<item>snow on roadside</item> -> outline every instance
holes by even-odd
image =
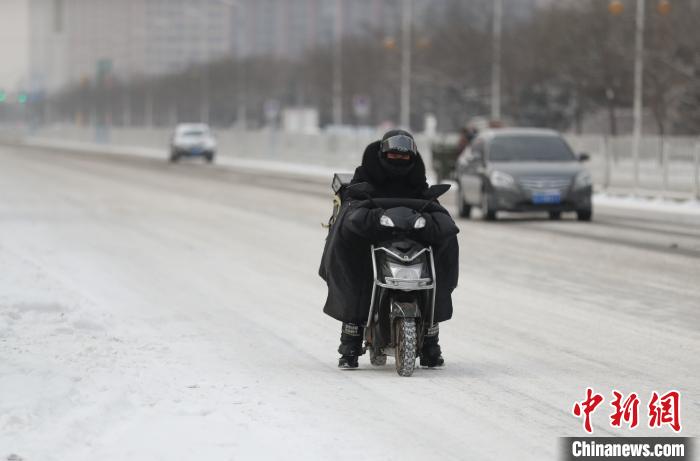
[[[22,446],[39,445],[39,440],[28,440],[40,433],[48,439],[57,431],[51,430],[67,411],[69,406],[86,398],[82,389],[90,385],[86,381],[92,378],[100,381],[107,364],[116,359],[121,341],[106,330],[106,318],[88,311],[89,301],[64,286],[33,263],[0,247],[0,267],[13,268],[0,274],[0,352],[3,359],[0,363],[0,444],[3,450],[14,450]],[[14,454],[22,458],[28,453],[20,452],[0,452],[0,457]],[[102,392],[106,383],[93,382]],[[92,363],[89,370],[86,363]]]
[[[194,444],[183,451],[183,443],[169,443],[153,440],[166,434],[179,441],[193,437],[204,446],[212,446],[227,438],[223,428],[230,427],[230,421],[214,422],[224,416],[216,411],[218,401],[245,391],[235,388],[212,384],[207,381],[234,383],[229,371],[221,370],[226,379],[211,373],[203,380],[199,365],[210,351],[198,339],[181,336],[177,342],[163,340],[157,328],[142,324],[137,327],[119,320],[108,311],[114,308],[85,297],[62,279],[61,274],[50,273],[41,265],[0,245],[0,267],[12,269],[0,272],[0,432],[0,459],[35,460],[62,460],[68,452],[72,459],[177,459],[196,456],[198,447]],[[238,423],[246,424],[250,417],[242,412]],[[177,420],[177,425],[167,423]]]
[[[339,170],[350,172],[347,168],[336,169],[321,165],[314,165],[279,161],[277,160],[235,157],[219,153],[215,161],[217,165],[242,169],[248,169],[263,172],[294,175],[324,179],[332,177],[333,173]],[[68,150],[76,152],[89,153],[100,155],[121,155],[164,160],[168,158],[167,149],[161,149],[145,147],[101,144],[78,141],[70,141],[55,139],[37,138],[39,139],[28,139],[24,141],[25,146],[52,149]]]
[[[593,200],[595,206],[600,206],[631,209],[643,211],[661,212],[694,215],[700,215],[700,201],[694,200],[687,200],[683,201],[659,198],[646,198],[629,195],[622,196],[600,193],[594,195]]]

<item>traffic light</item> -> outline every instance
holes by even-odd
[[[22,92],[20,93],[19,93],[17,97],[18,103],[22,105],[27,103],[28,99],[28,97],[27,93]]]
[[[392,37],[388,37],[384,38],[383,43],[384,48],[388,50],[392,50],[396,48],[397,42],[396,44],[396,39]]]
[[[624,4],[619,0],[614,0],[609,3],[608,8],[609,12],[614,16],[617,16],[623,13],[624,9]]]
[[[6,102],[7,98],[7,94],[4,90],[0,90],[0,103],[2,103]]]

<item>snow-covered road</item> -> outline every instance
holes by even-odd
[[[507,219],[494,223],[460,220],[461,267],[460,286],[455,293],[455,318],[440,327],[446,367],[438,370],[418,369],[412,378],[399,378],[392,367],[372,368],[364,356],[359,370],[343,372],[336,368],[339,323],[321,313],[326,288],[316,273],[331,204],[326,181],[240,172],[190,163],[174,165],[151,159],[111,157],[0,147],[0,461],[13,455],[26,461],[62,460],[291,459],[401,459],[556,460],[560,436],[582,435],[581,422],[570,413],[589,385],[608,399],[593,416],[595,435],[669,435],[670,429],[613,430],[608,423],[611,391],[636,392],[642,397],[641,425],[646,426],[646,403],[651,392],[678,389],[682,394],[682,436],[700,436],[700,216],[598,207],[594,223],[552,222],[539,217]]]

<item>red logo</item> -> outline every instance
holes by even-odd
[[[659,427],[667,423],[675,432],[680,432],[681,428],[680,417],[680,393],[676,391],[670,391],[660,397],[655,390],[648,405],[650,419],[649,424],[649,428]]]
[[[672,390],[661,396],[654,390],[648,404],[648,427],[653,429],[667,425],[676,432],[681,432],[680,409],[680,395],[678,391]],[[627,396],[616,390],[612,391],[613,398],[610,405],[614,410],[609,419],[612,428],[622,428],[624,423],[630,429],[637,428],[639,421],[639,407],[640,401],[637,393],[633,392]],[[603,396],[594,392],[592,388],[586,388],[586,398],[582,401],[575,402],[573,408],[573,415],[579,418],[583,418],[583,428],[589,434],[593,432],[591,421],[591,416],[604,400]]]
[[[615,411],[610,417],[612,427],[621,427],[623,421],[628,424],[630,429],[634,429],[638,424],[638,412],[639,400],[636,393],[632,393],[623,401],[623,395],[615,389],[612,392],[615,398],[611,404]]]
[[[583,428],[589,433],[593,432],[590,420],[590,416],[604,399],[602,395],[598,394],[594,394],[592,388],[587,388],[586,399],[582,402],[577,402],[574,404],[573,411],[574,416],[579,417],[583,415],[584,419]]]

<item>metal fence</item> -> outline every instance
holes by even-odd
[[[352,171],[361,161],[362,155],[367,144],[377,139],[382,134],[363,131],[328,134],[297,134],[271,130],[248,131],[232,130],[213,130],[218,142],[219,155],[249,159],[268,160],[303,165],[314,165],[334,168],[345,171]],[[29,136],[36,139],[91,142],[116,146],[158,148],[167,149],[173,130],[140,128],[112,129],[107,136],[102,132],[70,125],[49,127],[33,133]],[[416,141],[421,152],[429,153],[431,139],[417,134]],[[431,169],[430,156],[425,159],[427,168]]]
[[[631,191],[641,195],[658,196],[683,199],[692,197],[700,199],[700,139],[692,137],[666,137],[650,136],[642,138],[639,157],[634,159],[631,136],[608,137],[600,136],[566,136],[575,151],[590,153],[591,159],[589,167],[599,188],[612,191]]]
[[[591,158],[588,166],[593,176],[597,189],[617,193],[634,193],[647,196],[686,199],[693,198],[700,199],[700,138],[688,137],[646,137],[642,138],[639,159],[633,157],[632,136],[607,137],[598,135],[565,135],[575,151],[588,153]],[[365,146],[380,134],[363,132],[309,135],[287,133],[276,131],[248,131],[220,130],[215,133],[218,139],[220,155],[249,159],[271,160],[299,165],[318,165],[350,172],[360,162]],[[105,143],[115,146],[161,148],[165,151],[172,133],[170,130],[140,128],[112,129],[107,136],[90,129],[69,125],[46,128],[31,135],[36,138]],[[415,140],[424,156],[428,170],[432,165],[430,147],[435,138],[418,135]]]

